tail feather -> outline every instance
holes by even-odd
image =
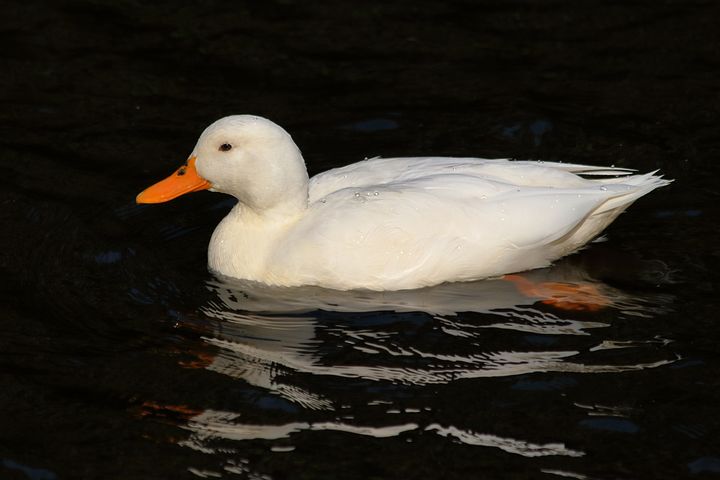
[[[628,168],[610,166],[612,167],[602,167],[580,164],[553,162],[542,162],[543,166],[572,173],[583,176],[626,176],[631,175],[637,170]],[[513,163],[525,163],[534,165],[538,165],[538,161],[517,161]]]
[[[608,183],[606,179],[596,181],[602,184],[602,189],[607,189],[609,195],[606,201],[602,203],[591,213],[572,231],[556,242],[563,245],[564,255],[580,248],[598,235],[635,201],[655,189],[670,184],[672,180],[665,179],[656,172],[613,179]]]
[[[594,215],[617,209],[626,209],[635,201],[653,190],[670,184],[672,180],[665,179],[660,175],[656,175],[658,170],[645,174],[613,179],[609,182],[604,180],[599,181],[608,188],[614,190],[618,190],[616,195],[612,196],[592,214]]]

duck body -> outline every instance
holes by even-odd
[[[191,157],[196,163],[197,176],[211,184],[208,188],[233,194],[240,200],[213,232],[208,251],[209,268],[217,274],[279,286],[312,285],[335,289],[403,290],[419,288],[446,282],[469,281],[542,267],[580,248],[595,237],[636,199],[669,182],[652,173],[634,176],[630,170],[561,163],[440,157],[376,158],[333,169],[308,179],[302,156],[288,134],[278,126],[260,117],[236,116],[217,121],[203,133]],[[233,163],[215,152],[230,144],[251,148]],[[222,179],[225,167],[237,172],[231,179]],[[247,194],[253,178],[241,178],[245,174],[257,177],[252,194]]]

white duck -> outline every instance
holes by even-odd
[[[162,203],[188,192],[207,189],[232,195],[240,201],[214,230],[208,250],[209,268],[217,274],[279,286],[313,285],[342,290],[355,289],[386,290],[412,289],[446,282],[469,281],[547,266],[553,261],[577,250],[597,235],[639,197],[670,182],[654,174],[634,175],[627,169],[544,162],[442,157],[376,158],[333,169],[309,179],[301,152],[285,130],[265,118],[248,115],[225,116],[208,127],[201,135],[186,164],[169,177],[138,194],[137,203]]]

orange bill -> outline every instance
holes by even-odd
[[[140,193],[136,198],[136,203],[160,203],[168,201],[187,193],[208,189],[212,186],[210,182],[199,176],[195,167],[196,157],[192,156],[180,168],[167,178],[151,186]]]

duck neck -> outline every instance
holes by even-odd
[[[253,169],[244,172],[241,178],[235,181],[235,187],[224,190],[235,196],[248,211],[243,211],[248,215],[253,214],[259,219],[270,221],[280,221],[293,218],[301,214],[308,208],[309,179],[303,158],[294,143],[289,142],[283,149],[277,145],[271,154],[253,156],[246,164]],[[274,156],[274,161],[264,160]]]
[[[246,204],[241,201],[239,201],[228,215],[237,221],[243,223],[274,225],[282,225],[288,223],[292,223],[304,213],[308,205],[308,198],[306,192],[304,196],[295,198],[287,198],[280,202],[275,203],[270,206],[259,208],[255,206]]]
[[[239,201],[216,228],[211,238],[208,250],[208,263],[211,271],[233,277],[261,281],[267,266],[267,260],[277,242],[301,217],[307,206],[301,202],[292,203],[284,202],[271,208],[258,211]]]
[[[299,184],[292,184],[285,189],[271,192],[266,190],[261,196],[237,196],[238,204],[233,208],[231,215],[247,220],[268,223],[283,223],[298,217],[308,208],[308,184],[307,180]]]

